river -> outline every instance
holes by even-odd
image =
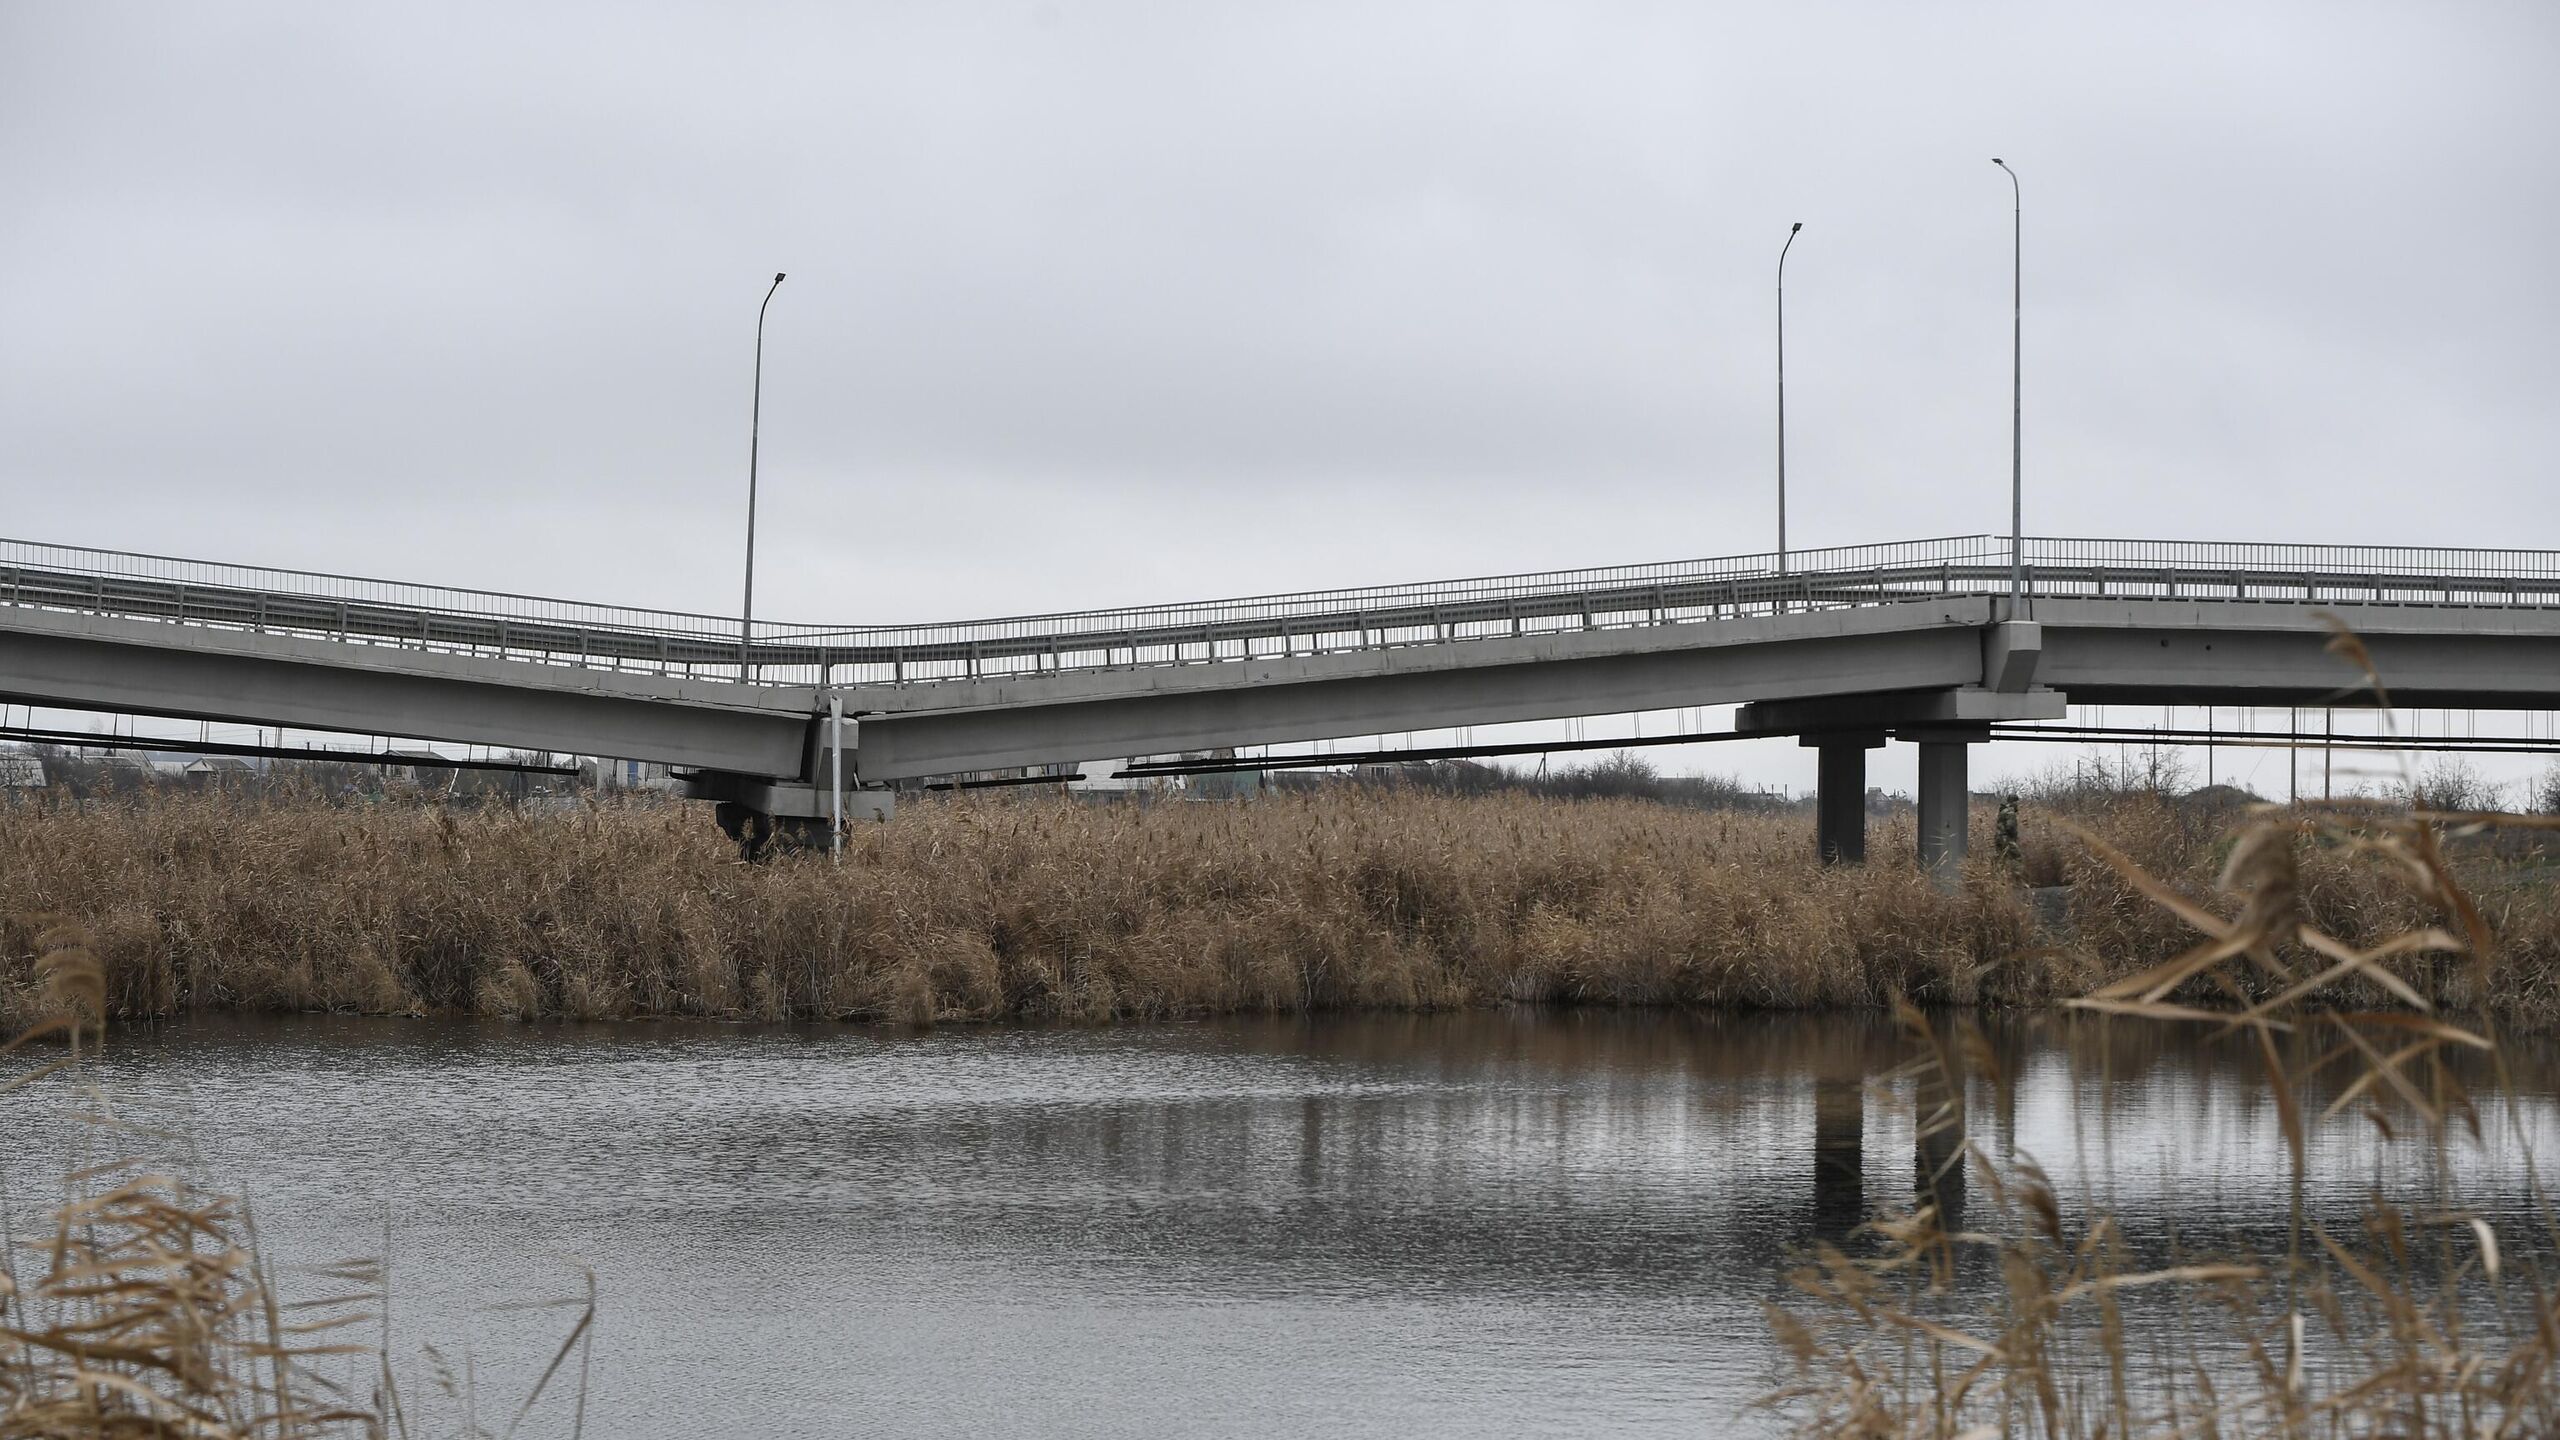
[[[413,1410],[437,1406],[428,1342],[503,1421],[569,1324],[566,1311],[492,1308],[598,1288],[584,1421],[588,1435],[1612,1435],[1773,1433],[1780,1420],[1745,1407],[1783,1376],[1762,1309],[1820,1216],[1903,1201],[1916,1171],[1908,1113],[1853,1088],[1911,1052],[1881,1018],[1524,1011],[1059,1028],[574,1026],[338,1017],[208,1021],[124,1036],[88,1071],[0,1099],[11,1222],[23,1238],[73,1160],[147,1151],[248,1196],[270,1252],[296,1263],[387,1252],[394,1275],[393,1348]],[[1969,1123],[1993,1154],[2034,1154],[2074,1197],[2107,1203],[2132,1231],[2268,1242],[2286,1203],[2277,1121],[2247,1053],[2155,1027],[2044,1017],[1990,1025],[2010,1083],[1974,1087]],[[2343,1121],[2315,1133],[2316,1205],[2349,1214],[2368,1186],[2423,1187],[2424,1158]],[[2516,1246],[2530,1243],[2520,1143],[2495,1124],[2465,1167]],[[2554,1154],[2549,1087],[2537,1055],[2524,1105],[2535,1150]],[[71,1127],[80,1088],[102,1093],[127,1130]],[[576,1364],[525,1432],[566,1433]],[[1817,1095],[1828,1095],[1829,1188],[1817,1198]]]

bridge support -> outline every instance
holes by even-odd
[[[889,788],[844,780],[843,788],[709,771],[679,775],[688,797],[715,801],[717,822],[751,864],[764,859],[777,839],[786,837],[804,849],[828,848],[831,835],[841,824],[888,820],[894,812],[895,796]]]
[[[1881,732],[1832,733],[1801,737],[1800,744],[1818,750],[1817,849],[1823,864],[1862,864],[1865,858],[1866,750],[1882,746],[1885,738]]]
[[[2062,692],[2031,687],[2012,693],[1976,687],[1832,697],[1815,700],[1754,702],[1738,709],[1735,729],[1751,734],[1797,734],[1800,745],[1819,749],[1818,851],[1825,863],[1860,863],[1864,857],[1865,750],[1883,745],[1886,735],[1921,743],[1922,864],[1952,879],[1964,853],[1968,789],[1966,745],[1987,739],[1992,722],[2061,718],[2068,712]],[[2006,657],[2003,675],[2013,675],[2019,666]]]
[[[1988,737],[1987,729],[1948,728],[1898,732],[1896,737],[1915,742],[1918,748],[1918,861],[1941,890],[1955,889],[1967,850],[1969,825],[1969,746]]]

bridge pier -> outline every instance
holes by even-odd
[[[1969,834],[1969,745],[1988,738],[1988,727],[1953,727],[1899,732],[1896,737],[1917,743],[1918,750],[1918,859],[1921,867],[1941,890],[1955,889],[1967,850]]]
[[[1834,732],[1800,737],[1799,744],[1818,750],[1817,852],[1824,864],[1862,864],[1865,858],[1866,783],[1866,751],[1886,743],[1882,732]]]
[[[832,822],[839,803],[844,823],[885,822],[894,813],[895,795],[889,787],[848,783],[839,796],[834,787],[704,770],[681,776],[688,797],[714,801],[716,821],[750,863],[759,862],[771,852],[777,839],[786,837],[804,848],[821,849],[832,847]]]
[[[2060,718],[2067,713],[2065,696],[2058,691],[2030,686],[2014,693],[1969,686],[1933,691],[1909,691],[1828,697],[1816,700],[1751,702],[1737,710],[1736,729],[1747,734],[1795,735],[1800,745],[1818,750],[1817,850],[1824,864],[1862,863],[1865,853],[1865,751],[1883,745],[1888,737],[1917,742],[1921,748],[1921,861],[1951,886],[1965,851],[1969,794],[1967,745],[1988,740],[1992,722]],[[2013,679],[2024,650],[2009,643],[1999,674]],[[2016,642],[2008,627],[1995,627],[2004,642]]]

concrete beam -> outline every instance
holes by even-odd
[[[2543,710],[2560,708],[2560,611],[2527,607],[2320,606],[2234,601],[2043,599],[2036,606],[2044,634],[2038,681],[2069,693],[2075,703],[2275,706],[2373,703],[2360,670],[2329,650],[2335,617],[2346,622],[2368,650],[2394,703],[2405,706]]]
[[[2013,694],[2026,691],[2034,684],[2042,650],[2042,626],[2032,621],[2009,620],[1986,626],[1983,633],[1984,653],[1983,685],[1994,691]]]
[[[1781,639],[1711,640],[1701,633],[1687,646],[1477,666],[1454,663],[1473,645],[1509,646],[1517,642],[1471,642],[1377,655],[1224,663],[1142,673],[1157,687],[1093,699],[1043,699],[1085,687],[1015,681],[970,687],[985,697],[1000,693],[1011,705],[936,711],[910,707],[863,715],[859,773],[873,781],[1059,761],[1378,734],[1792,696],[1960,686],[1979,674],[1979,642],[1972,626],[1937,623],[1896,630],[1818,630]],[[865,710],[880,693],[872,689],[855,697]],[[1331,661],[1368,661],[1348,674]]]
[[[556,666],[176,626],[117,618],[18,611],[0,631],[0,693],[12,702],[476,743],[567,753],[631,757],[752,774],[798,777],[805,773],[815,721],[806,708],[790,714],[792,694]]]
[[[848,703],[866,714],[931,713],[1176,696],[1251,687],[1337,682],[1708,651],[1739,651],[1814,643],[1802,653],[1811,678],[1819,680],[1826,653],[1859,654],[1827,643],[1942,629],[1962,634],[1940,639],[1950,650],[1972,647],[1971,635],[1990,622],[1990,601],[1979,597],[1950,596],[1873,606],[1605,629],[1552,631],[1355,651],[1261,656],[1182,664],[1026,673],[847,689]],[[1820,685],[1806,693],[1894,689],[1894,684]],[[1979,681],[1977,652],[1960,679],[1927,684],[1973,684]]]
[[[2068,715],[2067,697],[2059,691],[2039,689],[2013,694],[1998,693],[1975,685],[1958,688],[1755,702],[1738,707],[1736,729],[1774,735],[1807,734],[1836,730],[1987,725],[1994,722],[2060,719]]]

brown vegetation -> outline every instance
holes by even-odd
[[[448,1414],[462,1437],[512,1436],[555,1384],[574,1391],[555,1402],[573,1435],[582,1431],[587,1357],[595,1308],[592,1275],[582,1297],[508,1305],[502,1308],[567,1310],[575,1317],[550,1362],[500,1432],[483,1427],[476,1378],[467,1364],[458,1376],[431,1345],[422,1352],[430,1373],[423,1406],[405,1402],[390,1347],[388,1271],[378,1258],[358,1258],[306,1268],[325,1291],[318,1298],[284,1299],[244,1200],[144,1163],[125,1150],[150,1148],[155,1137],[126,1124],[94,1093],[79,1118],[110,1158],[65,1155],[65,1196],[39,1236],[24,1239],[0,1223],[0,1440],[96,1440],[408,1437],[440,1433]],[[99,1008],[104,970],[83,926],[61,921],[38,935],[42,994],[56,1015],[0,1045],[1,1058],[36,1040],[67,1039],[69,1055],[0,1083],[0,1097],[54,1072],[75,1070],[106,1041]]]
[[[2560,1216],[2536,1191],[2544,1234],[2508,1236],[2460,1201],[2456,1153],[2511,1117],[2514,1087],[2463,1084],[2498,1057],[2495,1017],[2546,1005],[2550,922],[2534,845],[2484,845],[2466,820],[2382,812],[2253,816],[2238,830],[2160,801],[2110,800],[2066,851],[2048,824],[2026,859],[2077,882],[2069,944],[2036,948],[2010,878],[1981,867],[1943,896],[1909,868],[1905,835],[1862,871],[1813,867],[1796,825],[1615,803],[1487,802],[1399,794],[1147,811],[955,802],[863,834],[842,870],[813,855],[745,869],[673,807],[537,816],[190,801],[0,818],[0,906],[98,915],[98,933],[58,922],[24,935],[17,999],[77,1038],[105,1017],[210,1004],[452,1006],[600,1014],[683,1009],[931,1014],[1122,1014],[1247,1005],[1459,1003],[1509,994],[1606,1001],[1860,1002],[1904,988],[1965,999],[2043,996],[2074,974],[2098,981],[2076,1004],[2236,1032],[2261,1053],[2294,1170],[2295,1201],[2282,1257],[2189,1252],[2150,1266],[2118,1220],[2069,1208],[2028,1156],[2000,1162],[1959,1139],[1943,1149],[1985,1192],[1970,1229],[1948,1228],[1930,1201],[1869,1227],[1862,1254],[1824,1247],[1775,1322],[1803,1377],[1772,1400],[1819,1437],[2551,1434],[2560,1424],[2560,1292],[2542,1271]],[[336,1293],[310,1308],[282,1303],[237,1202],[119,1162],[81,1167],[30,1272],[0,1266],[0,1436],[411,1434],[385,1340],[357,1340],[389,1301],[377,1263],[326,1267]],[[2373,1199],[2356,1234],[2306,1220],[2305,1134],[2333,1122],[2422,1135],[2439,1167],[2423,1211]],[[1961,1022],[1945,1037],[1909,1007],[1923,1132],[1959,1125],[1967,1071],[2000,1085],[1995,1053]],[[559,1378],[581,1401],[592,1292],[516,1420]],[[1951,1277],[1979,1255],[2002,1277],[1987,1313],[1961,1306]],[[2478,1028],[2446,1018],[2446,1002],[2487,999]],[[468,1383],[438,1374],[476,1435]]]
[[[1867,867],[1818,867],[1803,817],[1705,812],[1627,801],[1340,791],[1234,803],[1095,808],[1046,797],[961,798],[910,805],[893,823],[855,831],[841,867],[806,853],[747,868],[696,806],[639,803],[571,811],[449,810],[207,795],[58,808],[0,807],[0,1019],[38,1015],[34,930],[44,915],[78,915],[95,937],[111,1016],[129,1018],[211,1009],[434,1011],[581,1017],[1101,1018],[1360,1007],[1445,1008],[1505,1001],[1753,1007],[1885,1006],[1897,995],[1941,1003],[2037,1004],[2096,988],[2171,942],[2180,922],[2063,830],[2074,818],[2030,805],[2021,875],[1979,858],[1951,894],[1915,870],[1907,818],[1877,821]],[[2407,981],[2456,1011],[2484,1007],[2512,1026],[2560,1020],[2560,918],[2536,850],[2508,848],[2462,862],[2507,958],[2492,990],[2421,956],[2394,961]],[[2079,811],[2096,836],[2189,895],[2208,896],[2236,815],[2133,794]],[[2296,835],[2302,904],[2328,932],[2365,945],[2419,921],[2425,897],[2352,861],[2352,828]],[[2380,993],[2368,978],[2342,975],[2321,997],[2360,1004]],[[2040,907],[2020,883],[2071,886],[2067,906]],[[1977,816],[1976,856],[1990,851],[1988,814]]]
[[[2476,1437],[2560,1434],[2560,1295],[2548,1272],[2560,1214],[2538,1181],[2494,1025],[2449,1022],[2432,992],[2506,997],[2512,955],[2445,848],[2497,832],[2547,833],[2548,822],[2404,812],[2255,817],[2229,846],[2217,907],[2206,908],[2092,837],[2092,847],[2179,932],[2161,959],[2072,1003],[2092,1010],[2198,1024],[2260,1058],[2293,1177],[2283,1255],[2239,1255],[2173,1245],[2165,1265],[2136,1259],[2158,1242],[2102,1212],[2075,1215],[2031,1156],[2001,1162],[1962,1138],[1961,1096],[1969,1071],[1998,1086],[1997,1057],[1961,1019],[1949,1035],[1905,1007],[1920,1053],[1905,1075],[1924,1100],[1917,1131],[1979,1180],[1990,1210],[1960,1227],[1928,1191],[1911,1210],[1868,1226],[1869,1255],[1823,1246],[1795,1280],[1801,1303],[1771,1313],[1801,1378],[1770,1401],[1794,1408],[1801,1433],[1830,1440],[2196,1435]],[[2333,1230],[2307,1218],[2306,1186],[2354,1187],[2357,1176],[2309,1173],[2309,1133],[2342,1123],[2422,1145],[2431,1163],[2424,1205],[2394,1204],[2377,1184],[2354,1230]],[[2501,1237],[2491,1215],[2465,1205],[2459,1157],[2497,1131],[2523,1149],[2531,1219]],[[2360,892],[2400,897],[2400,928],[2350,938],[2328,927],[2327,913],[2371,927],[2377,909],[2349,902]],[[1999,1278],[1984,1309],[1958,1304],[1949,1278],[1966,1264],[1989,1264]],[[2323,1005],[2345,977],[2360,977],[2366,1009]],[[2411,959],[2438,961],[2466,977],[2454,988]]]

